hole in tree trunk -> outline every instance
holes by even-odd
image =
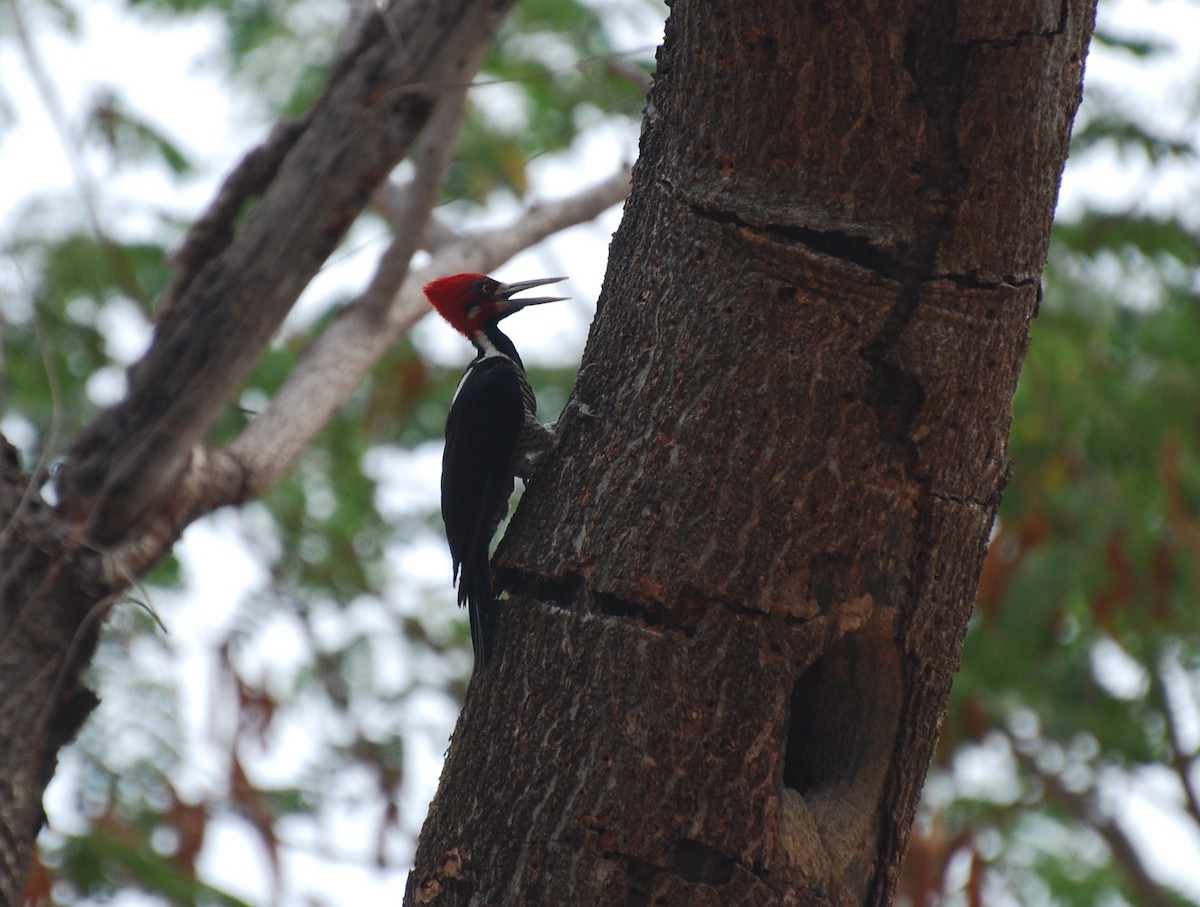
[[[836,878],[850,879],[855,868],[872,858],[874,839],[878,832],[878,807],[894,746],[902,692],[901,665],[888,621],[880,615],[866,626],[845,635],[820,659],[798,676],[793,689],[783,771],[786,800],[798,794],[810,829],[819,843],[821,869]],[[802,853],[814,854],[818,851],[802,848],[793,855],[805,863]]]
[[[870,627],[845,635],[821,658],[800,675],[793,688],[783,776],[784,785],[804,794],[829,785],[858,784],[865,771],[888,765],[895,733],[901,688],[899,664],[893,639],[870,635]]]

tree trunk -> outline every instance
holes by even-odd
[[[492,664],[473,680],[410,878],[407,904],[886,904],[890,901],[961,647],[988,536],[1005,483],[1012,396],[1027,342],[1095,10],[1090,0],[1028,8],[1007,3],[782,4],[759,0],[717,5],[675,0],[630,195],[576,392],[601,418],[568,417],[560,452],[534,480],[494,563],[509,592]]]

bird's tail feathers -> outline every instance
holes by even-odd
[[[491,591],[489,558],[486,547],[480,556],[473,558],[474,563],[464,563],[459,582],[460,605],[465,597],[467,603],[474,655],[474,669],[477,673],[485,664],[490,653],[495,629],[496,610]]]

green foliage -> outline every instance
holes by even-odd
[[[1145,58],[1160,54],[1169,49],[1163,42],[1152,40],[1140,40],[1117,34],[1098,26],[1093,37],[1093,44],[1107,46],[1125,51],[1136,57]]]
[[[139,163],[151,158],[159,158],[176,177],[191,173],[193,166],[182,150],[167,138],[151,124],[126,109],[119,97],[106,90],[95,98],[86,121],[85,136],[97,139],[111,152],[114,162],[120,164]]]
[[[135,836],[126,823],[109,828],[102,827],[96,832],[68,838],[58,852],[55,861],[59,876],[70,880],[70,888],[75,897],[110,898],[115,893],[132,885],[148,893],[160,895],[170,903],[228,907],[251,907],[246,902],[206,884],[181,869],[177,861],[156,851],[147,837]]]
[[[483,87],[472,94],[468,115],[443,193],[444,201],[460,200],[477,207],[486,204],[491,193],[499,191],[521,198],[528,188],[527,166],[540,156],[570,148],[583,128],[609,116],[637,117],[644,101],[653,47],[613,48],[607,38],[606,19],[597,9],[578,0],[535,0],[518,4],[504,24],[476,82]],[[219,12],[228,37],[225,65],[231,77],[263,99],[270,113],[297,116],[307,110],[323,88],[347,7],[324,0],[257,0],[129,0],[131,6],[161,16]],[[659,11],[653,0],[630,0],[627,6]],[[608,19],[627,11],[618,6],[607,11]]]
[[[615,55],[606,38],[602,19],[594,9],[574,0],[538,0],[517,5],[486,60],[480,81],[491,88],[477,92],[464,128],[460,148],[446,184],[445,197],[482,204],[494,190],[503,189],[520,196],[528,189],[527,163],[542,155],[570,147],[583,127],[598,120],[602,114],[637,116],[645,99],[645,86],[628,71],[640,65]],[[649,79],[649,66],[642,62],[640,71]]]
[[[1141,263],[1161,269],[1160,276],[1170,281],[1172,269],[1197,267],[1200,263],[1200,243],[1194,231],[1175,217],[1121,214],[1117,215],[1089,212],[1075,222],[1056,225],[1054,233],[1055,247],[1053,268],[1070,267],[1085,268],[1090,260],[1109,255],[1133,265]],[[1110,295],[1101,287],[1096,289],[1101,298]],[[1121,302],[1111,299],[1109,304]]]
[[[88,391],[88,380],[107,373],[109,382],[121,382],[120,373],[125,365],[106,337],[104,327],[116,319],[140,320],[146,329],[149,302],[164,290],[170,275],[163,246],[145,243],[123,243],[71,232],[63,237],[21,236],[10,245],[7,253],[22,266],[22,274],[38,274],[36,286],[29,287],[31,307],[10,312],[4,335],[5,371],[4,382],[8,407],[31,425],[39,447],[46,442],[57,419],[58,437],[50,440],[50,456],[62,453],[61,446],[95,414],[97,407]]]
[[[1106,143],[1112,145],[1122,156],[1138,150],[1154,163],[1159,163],[1169,158],[1195,159],[1195,149],[1185,141],[1168,138],[1148,132],[1124,116],[1115,112],[1110,112],[1084,121],[1074,135],[1073,146],[1081,151]]]

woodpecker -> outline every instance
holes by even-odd
[[[535,397],[515,345],[499,328],[500,320],[528,306],[560,301],[567,297],[511,298],[524,290],[564,280],[562,276],[506,284],[482,274],[465,273],[434,280],[424,286],[425,296],[442,317],[475,346],[477,352],[456,390],[446,422],[441,485],[441,508],[451,555],[459,605],[467,604],[476,672],[484,666],[489,655],[495,625],[495,608],[491,590],[489,551],[491,539],[506,514],[516,475],[527,479],[536,463],[553,445],[554,431],[537,421]]]

